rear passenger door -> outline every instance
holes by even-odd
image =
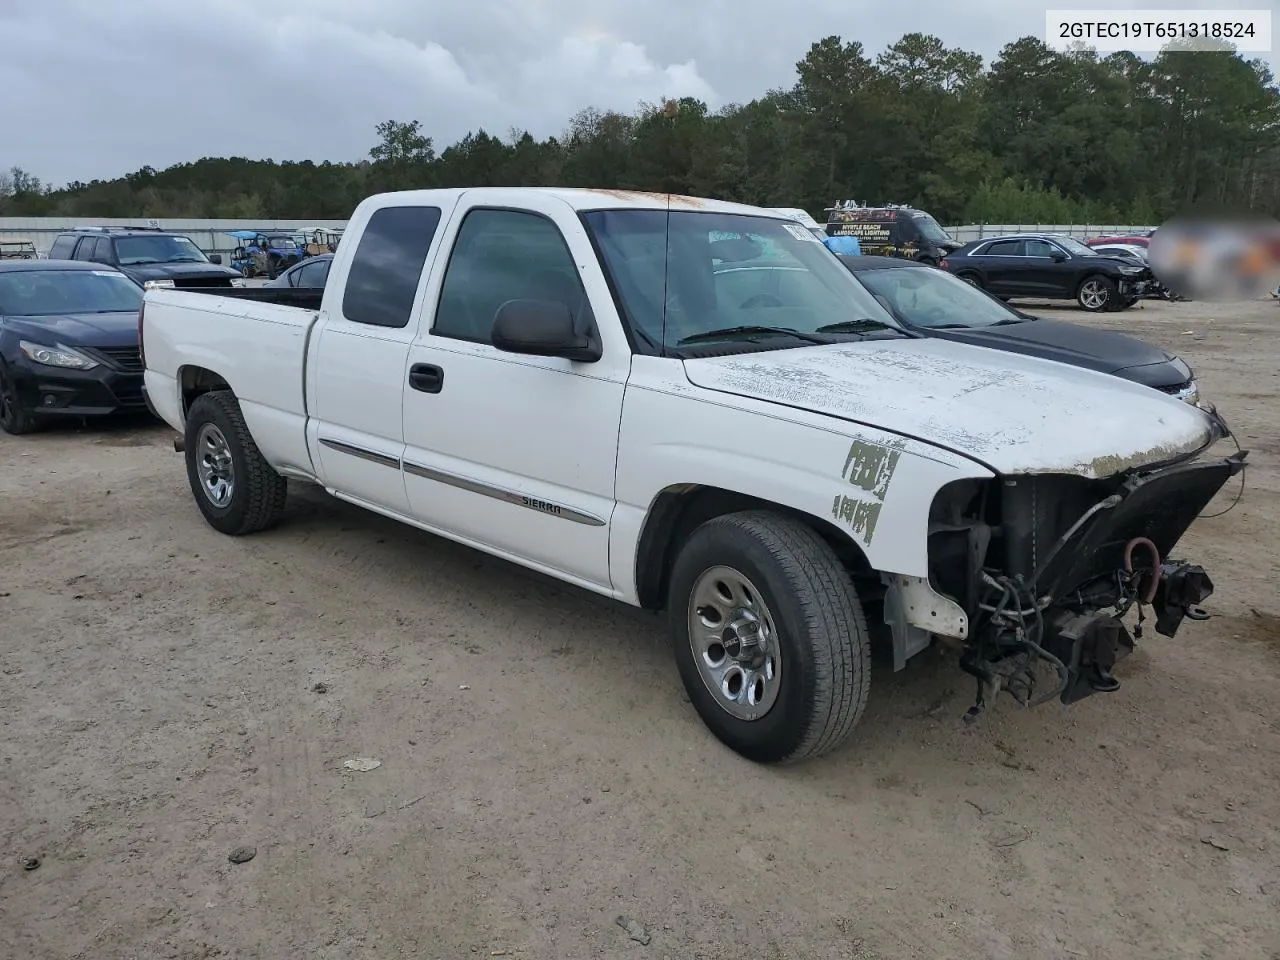
[[[601,268],[575,211],[561,200],[513,191],[509,207],[487,190],[484,206],[469,204],[464,193],[451,224],[447,262],[442,252],[420,336],[410,346],[404,405],[405,481],[414,517],[433,530],[603,591],[609,591],[609,524],[613,511],[618,432],[631,355]],[[512,299],[554,300],[566,304],[574,316],[594,323],[603,344],[603,358],[592,363],[500,352],[491,343],[491,330],[498,307]]]
[[[987,245],[978,256],[980,268],[985,278],[985,285],[989,292],[998,296],[1015,296],[1026,295],[1028,280],[1026,273],[1028,265],[1024,254],[1023,240],[996,240]]]
[[[453,201],[439,206],[389,205],[373,209],[359,236],[340,296],[326,297],[308,356],[308,445],[325,485],[344,498],[387,512],[403,515],[409,511],[400,464],[404,446],[402,411],[405,365],[410,343],[416,335],[424,277],[438,244],[441,223]]]

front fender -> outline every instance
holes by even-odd
[[[663,493],[687,484],[714,487],[786,507],[833,525],[857,547],[873,571],[928,579],[927,523],[933,498],[942,487],[956,480],[993,477],[991,472],[973,461],[908,438],[746,398],[728,398],[670,379],[670,362],[637,358],[626,393],[620,433],[615,509],[610,548],[612,582],[623,599],[638,602],[636,561],[645,524]]]

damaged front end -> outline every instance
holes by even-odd
[[[1001,689],[1027,707],[1056,699],[1068,704],[1098,692],[1113,692],[1121,686],[1111,670],[1140,640],[1148,606],[1154,613],[1156,632],[1173,638],[1185,618],[1200,620],[1209,617],[1200,606],[1214,591],[1205,569],[1173,557],[1179,540],[1225,483],[1245,467],[1246,450],[1230,456],[1131,469],[1104,480],[1064,474],[1035,474],[956,482],[940,491],[930,516],[930,576],[928,582],[890,582],[884,617],[893,626],[896,666],[928,640],[931,633],[906,624],[905,607],[926,597],[953,622],[931,634],[960,648],[960,666],[977,679],[978,695],[966,718],[975,718]],[[1136,607],[1138,619],[1132,635],[1123,618]]]

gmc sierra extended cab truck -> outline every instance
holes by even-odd
[[[334,496],[629,604],[666,612],[682,680],[701,719],[724,743],[756,762],[785,762],[829,751],[852,731],[867,703],[873,626],[900,667],[936,640],[956,648],[958,665],[977,679],[972,717],[1001,689],[1026,705],[1116,690],[1115,665],[1135,644],[1124,616],[1152,608],[1156,630],[1169,637],[1213,590],[1203,569],[1174,556],[1181,535],[1244,461],[1244,452],[1216,457],[1210,448],[1225,431],[1214,413],[1105,374],[944,340],[919,338],[902,329],[809,230],[771,211],[709,200],[608,190],[482,188],[404,192],[370,197],[357,207],[323,290],[148,290],[139,320],[147,392],[158,414],[179,432],[193,498],[209,524],[229,536],[264,530],[281,518],[288,479],[319,484]]]

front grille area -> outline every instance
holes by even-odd
[[[96,348],[86,351],[95,354],[100,358],[108,362],[111,366],[124,372],[137,373],[143,372],[144,368],[139,348],[135,347],[114,347]]]
[[[120,406],[129,408],[136,407],[145,407],[145,402],[141,381],[117,384],[112,390]]]
[[[1176,384],[1158,387],[1159,391],[1172,395],[1178,395],[1190,390],[1193,382],[1189,380],[1184,382]]]

